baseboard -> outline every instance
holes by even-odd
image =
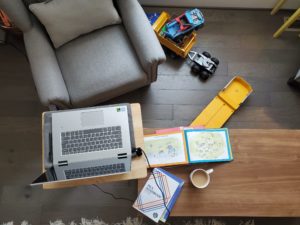
[[[271,9],[275,6],[276,0],[250,0],[246,1],[236,0],[200,0],[202,1],[196,0],[184,0],[186,1],[178,0],[171,0],[173,1],[165,0],[139,0],[139,1],[142,5],[149,6],[154,6],[177,7],[191,7],[214,8],[224,8],[247,9]],[[282,7],[282,9],[297,9],[299,6],[299,0],[288,0]]]

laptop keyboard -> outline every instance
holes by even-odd
[[[89,167],[85,168],[75,169],[69,170],[65,170],[66,179],[71,179],[87,177],[92,176],[98,176],[102,175],[118,173],[125,172],[125,165],[124,163],[120,163],[118,164],[114,164],[102,166]]]
[[[121,134],[121,126],[112,126],[108,127],[93,129],[83,130],[64,132],[61,133],[62,149],[62,154],[65,155],[73,154],[90,152],[107,150],[114,149],[123,148]]]

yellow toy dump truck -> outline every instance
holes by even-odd
[[[196,42],[196,34],[194,31],[191,33],[185,36],[180,44],[167,37],[164,33],[165,25],[169,22],[171,17],[167,12],[163,11],[152,25],[153,28],[161,44],[165,47],[170,50],[177,55],[183,58],[186,58],[189,52],[193,46]]]
[[[197,117],[191,124],[190,126],[203,126],[206,128],[221,128],[223,125],[247,98],[251,94],[253,90],[250,84],[248,84],[241,76],[236,76],[229,82],[207,106]]]

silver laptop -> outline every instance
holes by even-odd
[[[131,139],[128,109],[127,105],[120,105],[104,107],[62,111],[52,114],[52,136],[53,166],[57,180],[77,179],[96,176],[105,176],[109,175],[129,172],[131,169]]]

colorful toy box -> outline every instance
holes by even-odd
[[[177,55],[183,58],[186,58],[189,52],[193,46],[196,42],[196,34],[194,31],[188,35],[187,35],[182,39],[181,43],[177,43],[173,40],[167,37],[165,33],[165,25],[169,22],[171,17],[167,12],[163,11],[164,12],[160,13],[158,17],[156,16],[159,14],[153,15],[155,14],[149,15],[147,16],[152,24],[153,22],[152,26],[161,44],[165,47],[173,52]]]

